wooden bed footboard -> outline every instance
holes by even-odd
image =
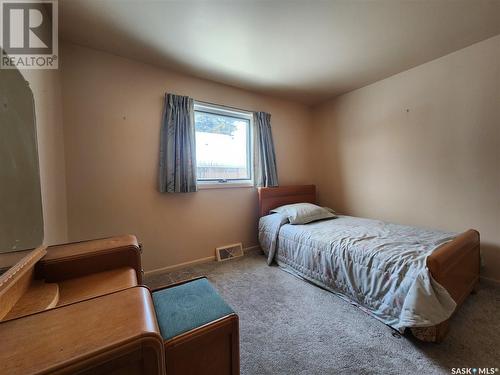
[[[442,246],[427,258],[427,265],[433,278],[448,291],[457,304],[457,307],[462,304],[466,297],[472,292],[479,281],[480,261],[480,236],[478,231],[470,229],[456,237],[454,240],[449,242]],[[449,320],[432,327],[411,328],[412,334],[420,340],[434,342],[441,342],[447,334],[449,325]]]
[[[457,304],[460,305],[473,289],[479,280],[480,258],[480,237],[479,232],[471,229],[456,237],[454,240],[449,242],[442,246],[427,258],[427,265],[432,276],[438,283],[445,287]]]

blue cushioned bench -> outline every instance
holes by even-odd
[[[153,292],[153,300],[161,334],[164,340],[168,340],[194,329],[234,313],[233,309],[225,302],[211,285],[206,278],[201,278],[186,283]]]
[[[239,374],[239,330],[238,317],[233,310],[220,296],[207,279],[203,277],[152,291],[152,296],[159,328],[165,343],[165,351],[167,374],[205,374],[230,375]]]

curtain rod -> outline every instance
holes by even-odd
[[[235,107],[229,106],[211,102],[203,101],[194,99],[196,100],[194,101],[203,104],[214,105],[226,108],[250,113],[254,113],[255,112],[247,109],[243,109]]]

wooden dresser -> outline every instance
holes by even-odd
[[[239,330],[238,317],[204,278],[171,286],[152,292],[140,283],[142,278],[139,246],[134,236],[122,236],[108,239],[89,241],[34,250],[0,277],[0,372],[11,375],[22,374],[106,374],[239,375]]]
[[[154,315],[154,311],[149,291],[146,287],[139,286],[127,289],[25,317],[0,323],[0,337],[2,337],[2,350],[0,350],[0,362],[6,374],[73,374],[81,372],[91,374],[125,373],[130,374],[161,374],[165,372],[164,365],[163,342]]]

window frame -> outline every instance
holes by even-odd
[[[201,112],[211,114],[224,116],[248,121],[247,136],[247,151],[247,162],[249,178],[227,179],[197,179],[197,184],[200,189],[222,188],[251,187],[254,187],[254,163],[253,116],[253,112],[238,109],[220,105],[198,101],[194,101],[194,112]],[[196,136],[196,122],[195,124],[195,138]]]

